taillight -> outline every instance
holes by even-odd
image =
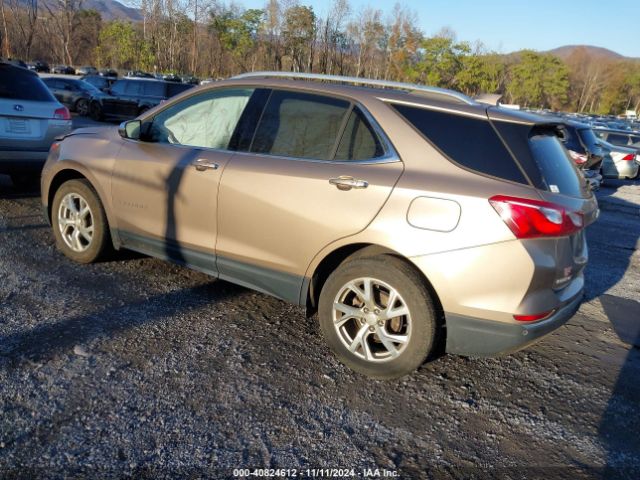
[[[514,319],[521,322],[531,322],[541,320],[549,317],[556,311],[554,310],[536,314],[528,315],[513,315]]]
[[[584,219],[582,213],[570,211],[559,205],[548,202],[499,195],[488,199],[491,205],[518,239],[568,236],[580,230],[584,225]]]
[[[586,163],[587,161],[587,155],[578,153],[572,150],[568,150],[571,157],[577,165],[582,165]]]
[[[627,154],[620,160],[629,161],[633,161],[635,159],[635,155],[633,154]]]
[[[66,107],[62,107],[57,109],[54,111],[53,119],[65,120],[71,120],[71,115],[69,111]]]

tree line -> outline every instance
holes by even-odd
[[[445,29],[429,37],[420,30],[415,13],[398,3],[388,12],[373,8],[353,10],[348,0],[334,0],[326,16],[319,16],[313,8],[293,0],[267,0],[263,9],[247,9],[238,4],[212,0],[135,0],[143,20],[136,22],[118,20],[104,21],[97,11],[83,9],[83,0],[0,0],[0,55],[28,60],[44,60],[49,62],[157,72],[188,73],[201,77],[222,78],[245,71],[278,70],[354,76],[413,82],[457,90],[472,96],[483,93],[501,93],[504,101],[525,107],[616,114],[628,109],[640,110],[640,61],[618,60],[593,56],[587,49],[579,48],[564,60],[550,54],[527,50],[505,55],[490,51],[481,44],[459,41],[453,31]]]

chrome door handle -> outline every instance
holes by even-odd
[[[348,176],[340,176],[342,177],[333,178],[329,179],[329,183],[336,186],[339,190],[349,190],[353,188],[360,189],[367,188],[369,184],[367,181],[358,179]]]
[[[217,170],[219,168],[219,164],[205,159],[198,159],[193,162],[193,164],[197,171],[205,171],[209,169],[213,170]]]

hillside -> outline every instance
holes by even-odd
[[[142,21],[142,16],[139,10],[137,9],[126,6],[115,0],[84,0],[83,5],[82,3],[84,9],[92,9],[98,11],[104,20],[109,20],[118,19],[134,21]]]
[[[566,45],[550,50],[547,52],[565,60],[569,57],[576,51],[579,49],[585,49],[588,56],[605,60],[618,60],[629,59],[618,53],[608,49],[600,47],[588,45]]]

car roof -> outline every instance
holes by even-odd
[[[556,125],[564,122],[555,118],[551,118],[526,112],[512,110],[480,103],[455,91],[436,88],[425,90],[411,90],[411,84],[404,84],[407,88],[385,88],[381,86],[360,85],[352,83],[341,83],[340,80],[320,81],[313,79],[277,77],[255,75],[251,76],[235,77],[195,87],[195,89],[202,91],[227,86],[235,86],[292,89],[316,93],[347,97],[358,102],[365,104],[370,101],[381,101],[388,103],[428,108],[434,108],[459,114],[487,117],[490,110],[492,119],[535,125]],[[364,83],[367,79],[361,79]]]

